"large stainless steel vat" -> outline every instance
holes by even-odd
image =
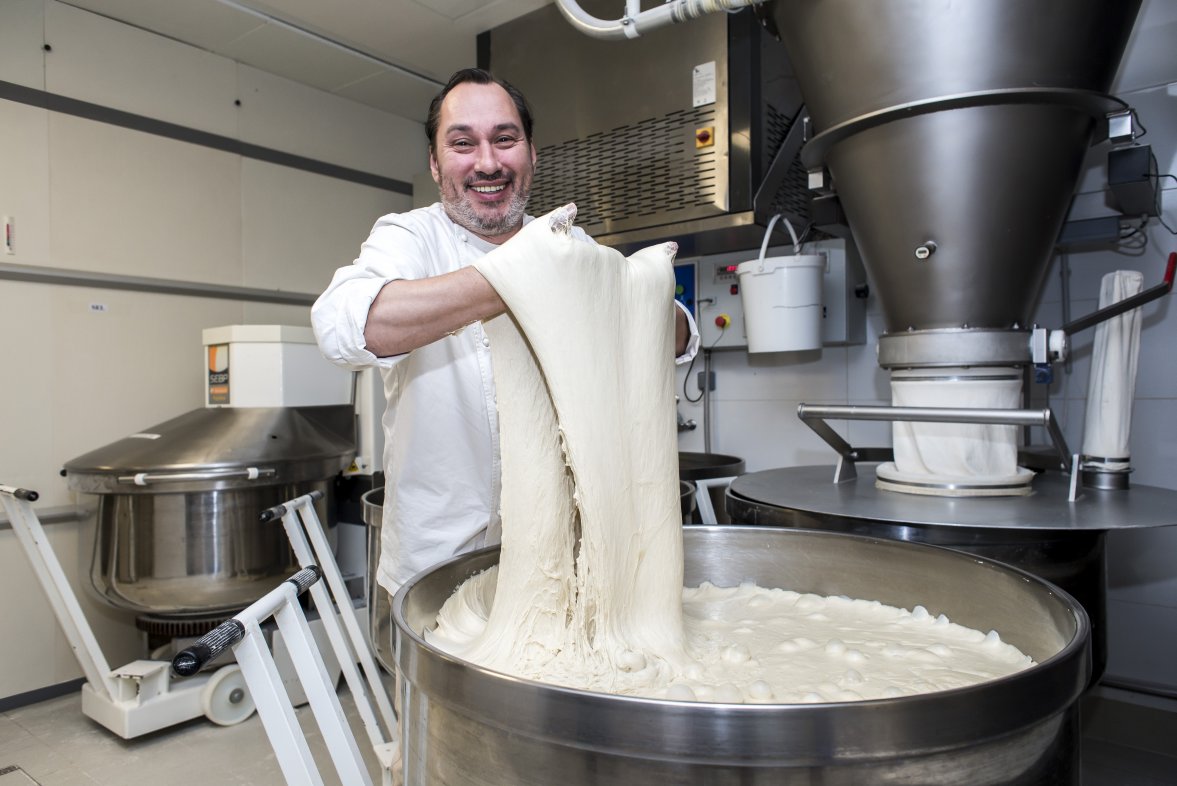
[[[316,489],[325,495],[316,505],[320,520],[332,523],[332,481],[354,453],[354,443],[345,435],[353,417],[351,406],[302,408],[225,408],[196,410],[71,460],[64,466],[68,482],[73,490],[100,495],[90,581],[103,599],[114,605],[146,615],[172,618],[213,617],[234,613],[271,590],[297,567],[280,522],[259,522],[260,511]]]
[[[393,601],[406,785],[412,786],[535,786],[591,784],[925,784],[1070,784],[1078,779],[1079,731],[1076,702],[1086,684],[1090,667],[1088,620],[1081,606],[1066,593],[1022,571],[961,552],[928,546],[825,532],[728,526],[685,528],[685,582],[692,585],[706,579],[727,586],[750,578],[765,586],[868,598],[903,607],[918,604],[980,630],[995,629],[1039,663],[1024,672],[969,688],[897,699],[818,705],[724,705],[651,700],[578,691],[505,676],[453,658],[426,644],[421,633],[433,625],[438,608],[464,578],[497,563],[496,549],[463,556],[416,577],[399,591]]]

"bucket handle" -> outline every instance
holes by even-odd
[[[793,256],[801,256],[802,243],[790,221],[781,212],[772,216],[767,225],[757,261],[757,272],[763,272],[765,259],[769,242],[773,228],[778,220],[783,220],[786,228],[793,242]],[[825,272],[829,273],[829,262],[828,255],[822,254],[825,258],[824,267]]]
[[[800,241],[790,221],[781,212],[772,216],[767,225],[760,251],[758,261],[762,269],[772,231],[777,221],[783,219],[786,228],[793,242],[793,251],[795,256],[800,255],[801,247]]]

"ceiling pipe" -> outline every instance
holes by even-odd
[[[657,28],[691,20],[710,13],[736,11],[764,0],[673,0],[651,9],[640,11],[640,0],[627,0],[625,16],[616,20],[602,20],[584,11],[575,0],[556,0],[556,4],[563,15],[577,30],[592,37],[610,40],[634,38]]]

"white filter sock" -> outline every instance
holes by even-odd
[[[974,424],[893,422],[894,465],[897,471],[906,475],[918,475],[932,478],[981,479],[1007,478],[1017,475],[1017,430],[1016,426]],[[942,407],[980,409],[1020,409],[1021,373],[1014,368],[947,368],[930,370],[897,370],[892,373],[892,404],[897,407]]]
[[[1135,390],[1140,336],[1140,309],[1134,309],[1097,325],[1094,340],[1091,374],[1089,380],[1082,452],[1085,466],[1110,470],[1129,470],[1131,413]],[[1104,276],[1101,283],[1100,309],[1141,292],[1143,277],[1139,271],[1115,271]]]

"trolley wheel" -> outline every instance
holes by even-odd
[[[203,688],[201,698],[202,710],[207,718],[218,725],[227,726],[238,724],[251,716],[256,708],[239,666],[234,664],[225,666],[216,671]]]

